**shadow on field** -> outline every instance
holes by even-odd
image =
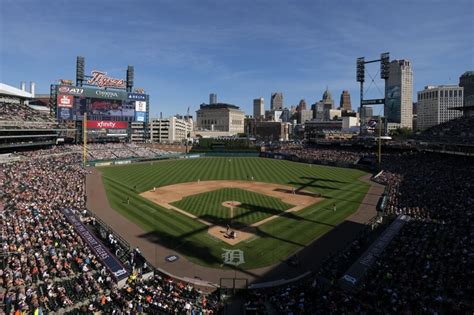
[[[328,179],[322,178],[310,177],[304,176],[299,178],[304,179],[305,179],[309,180],[313,182],[319,181],[324,182],[344,183],[350,183],[348,182],[335,180],[333,179]]]
[[[170,249],[181,253],[189,257],[196,258],[203,261],[208,264],[216,265],[221,263],[222,259],[221,257],[215,257],[208,246],[195,241],[191,240],[187,237],[183,235],[175,236],[165,232],[156,230],[155,231],[149,232],[139,235],[139,237],[145,239],[150,242],[157,243]],[[187,233],[188,234],[200,233],[199,232]]]
[[[291,212],[284,212],[284,210],[279,210],[271,208],[255,206],[256,205],[246,204],[244,203],[239,206],[239,208],[244,208],[250,210],[249,212],[243,213],[237,215],[232,218],[232,226],[238,228],[242,228],[264,219],[265,218],[260,218],[259,220],[250,222],[245,222],[244,218],[252,215],[256,212],[263,212],[269,215],[265,217],[267,217],[275,215],[279,215],[285,218],[297,221],[306,221],[326,225],[333,227],[333,225],[318,221],[302,217]],[[215,225],[225,226],[230,223],[231,219],[214,216],[210,214],[205,214],[198,217]]]
[[[297,276],[306,271],[315,271],[319,269],[325,260],[326,260],[334,254],[343,250],[362,232],[367,225],[351,221],[346,220],[330,230],[313,242],[308,245],[296,244],[302,247],[297,253],[281,259],[279,264],[261,276],[258,282],[264,282],[284,278],[288,279]],[[294,266],[291,262],[293,257],[297,257],[298,264]],[[366,244],[359,244],[360,247],[369,246]],[[275,237],[273,234],[268,237]]]
[[[308,187],[325,189],[334,190],[348,191],[357,193],[361,193],[365,192],[366,194],[371,194],[377,196],[379,195],[376,193],[371,193],[363,191],[365,190],[343,189],[334,187],[326,186],[324,184],[320,184],[315,183],[319,181],[334,182],[341,183],[345,183],[349,184],[349,182],[345,182],[333,180],[328,180],[315,178],[307,177],[299,177],[302,179],[306,179],[310,181],[306,182],[301,182],[291,181],[287,183],[292,185],[299,186],[296,190],[296,192]]]

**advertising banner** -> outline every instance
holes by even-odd
[[[71,108],[59,107],[58,106],[58,111],[57,116],[59,120],[72,120],[72,110]]]
[[[67,209],[63,209],[63,213],[68,221],[72,225],[76,231],[92,250],[97,257],[101,262],[108,270],[114,277],[118,281],[128,278],[129,273],[124,267],[117,257],[111,254],[108,248],[92,233],[86,227],[71,210]]]
[[[401,122],[401,89],[400,85],[396,85],[392,86],[388,86],[386,89],[386,97],[384,109],[384,113],[387,118],[388,122],[399,123]]]
[[[146,112],[146,105],[147,105],[145,101],[135,101],[135,111],[140,112]]]
[[[135,121],[140,122],[145,122],[145,118],[146,114],[145,112],[136,112],[135,115]]]
[[[64,94],[69,95],[86,97],[95,98],[115,99],[122,100],[126,100],[128,95],[126,91],[108,90],[92,88],[84,87],[79,87],[59,85],[57,89],[59,94]]]
[[[74,97],[70,95],[59,94],[57,97],[57,103],[58,107],[63,107],[72,108],[73,106]]]
[[[352,289],[356,287],[367,271],[370,268],[374,265],[375,261],[383,252],[392,240],[399,232],[404,225],[411,220],[411,217],[404,215],[399,215],[391,224],[372,244],[346,272],[339,282],[343,288]]]
[[[88,120],[86,124],[86,127],[92,129],[127,129],[128,127],[128,122],[124,121],[106,121]]]
[[[139,100],[146,101],[147,99],[147,95],[145,94],[129,93],[128,94],[128,99],[131,100]]]

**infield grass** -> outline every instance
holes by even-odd
[[[195,263],[222,269],[222,248],[244,250],[245,264],[238,266],[243,269],[249,269],[266,266],[279,262],[301,249],[340,223],[349,215],[356,211],[370,186],[358,179],[367,173],[359,170],[323,166],[260,158],[208,158],[162,161],[100,168],[110,205],[117,211],[143,228],[148,233],[143,236],[159,242],[163,245],[184,255]],[[161,207],[139,195],[139,193],[158,187],[185,182],[212,180],[246,180],[253,175],[255,181],[282,184],[309,191],[320,193],[324,199],[297,212],[277,218],[258,227],[258,238],[249,242],[242,242],[234,246],[228,245],[209,236],[205,225],[193,219],[168,209]],[[258,211],[248,209],[246,217],[259,216]],[[334,202],[338,206],[335,213],[332,208]],[[130,204],[125,201],[129,196]]]
[[[219,225],[229,224],[231,220],[231,209],[221,204],[226,201],[237,201],[242,204],[233,208],[233,224],[248,225],[259,221],[293,207],[294,206],[283,202],[277,198],[241,189],[229,188],[221,189],[186,197],[178,201],[171,204],[211,223]]]

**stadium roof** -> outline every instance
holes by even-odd
[[[32,98],[33,96],[32,94],[26,91],[16,88],[12,86],[7,85],[3,83],[0,83],[0,95],[5,95],[22,98]]]
[[[29,104],[28,106],[33,109],[35,110],[49,112],[50,110],[51,109],[45,106],[35,105]]]

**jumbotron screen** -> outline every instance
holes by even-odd
[[[59,120],[82,120],[86,112],[89,120],[93,120],[134,121],[146,121],[148,108],[149,96],[146,94],[128,93],[124,91],[98,89],[86,87],[81,87],[58,85],[56,89],[57,95],[57,116]]]

